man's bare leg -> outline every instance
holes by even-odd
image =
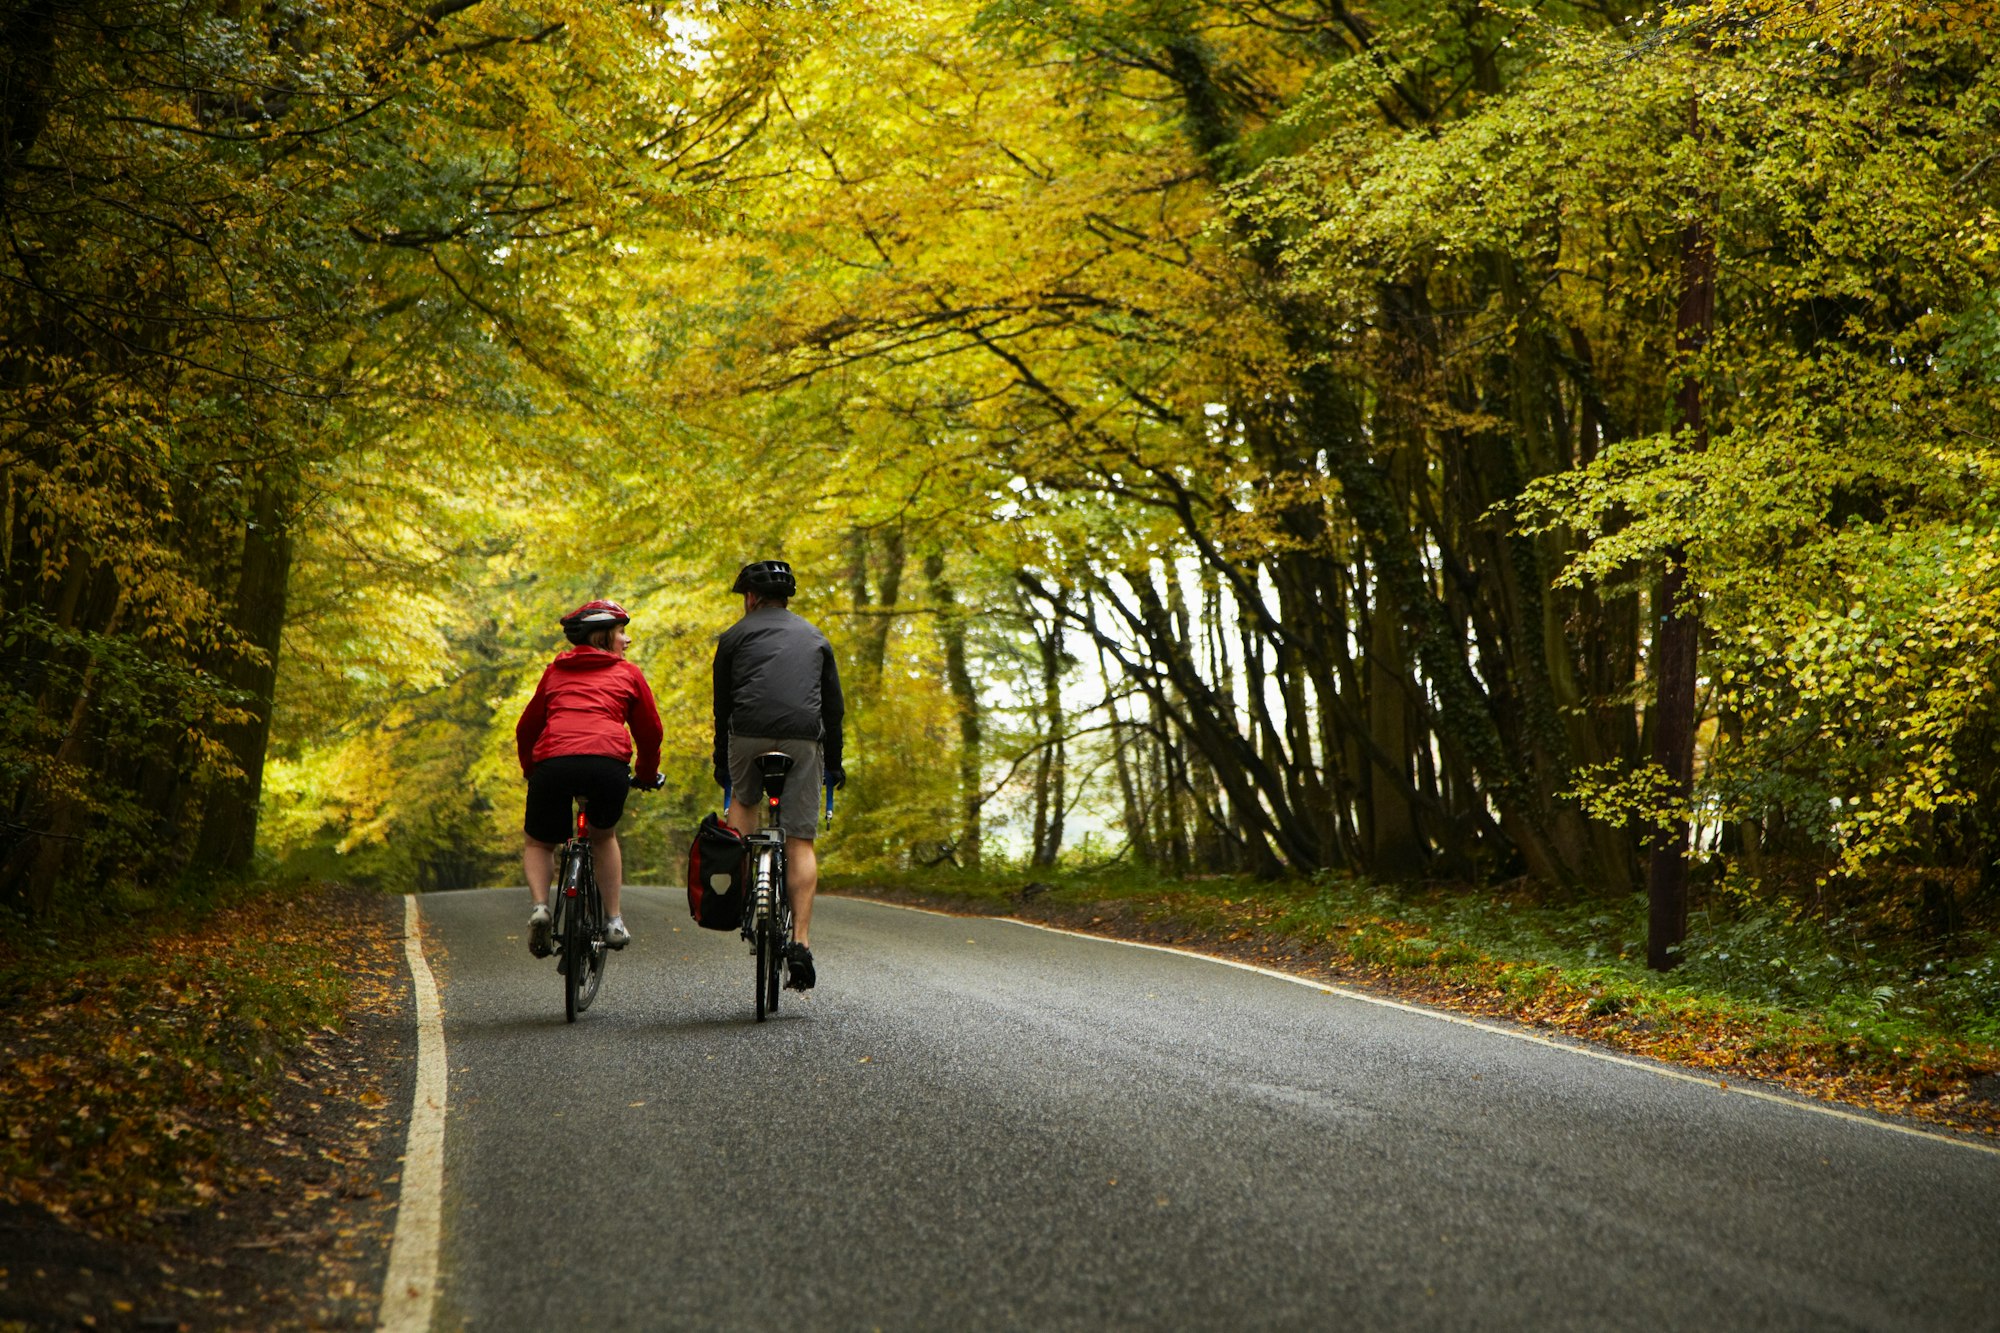
[[[817,855],[814,840],[789,836],[786,840],[787,887],[793,915],[793,938],[799,944],[809,948],[809,926],[818,877]]]

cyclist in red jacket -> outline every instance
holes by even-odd
[[[587,801],[586,824],[597,879],[609,917],[606,944],[621,949],[631,940],[620,911],[622,859],[615,831],[630,786],[657,790],[664,782],[659,766],[663,730],[652,693],[638,665],[626,660],[628,612],[614,601],[596,599],[560,619],[571,648],[559,654],[544,673],[516,728],[518,755],[527,784],[523,863],[533,901],[529,925],[529,949],[537,957],[548,956],[551,916],[548,903],[556,847],[571,835],[570,800],[581,796]],[[637,742],[636,778],[627,770]]]

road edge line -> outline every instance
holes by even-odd
[[[2000,1157],[2000,1147],[1967,1137],[1904,1124],[1783,1093],[1728,1082],[1673,1067],[1519,1029],[1364,992],[1228,958],[1186,949],[1053,926],[1011,916],[982,916],[977,919],[1011,924],[1049,933],[1170,954],[1250,972],[1358,1002],[1400,1011],[1704,1087],[1723,1095],[1742,1096],[1886,1131]],[[837,895],[881,906],[957,919],[963,915],[875,899]]]
[[[405,950],[413,985],[418,1043],[416,1079],[395,1225],[378,1316],[378,1328],[386,1333],[428,1333],[435,1308],[438,1284],[447,1074],[439,992],[423,951],[417,894],[405,897]]]

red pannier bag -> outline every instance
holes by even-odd
[[[689,876],[688,895],[690,914],[700,927],[718,930],[739,929],[747,896],[743,882],[746,843],[743,836],[712,812],[703,819],[688,855]]]

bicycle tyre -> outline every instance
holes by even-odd
[[[764,978],[765,996],[765,1006],[768,1013],[775,1014],[778,1010],[783,965],[784,947],[782,934],[774,926],[772,930],[772,947]]]
[[[562,937],[565,1019],[572,1024],[589,1001],[578,1002],[586,973],[589,949],[586,898],[580,891],[572,896],[582,877],[582,857],[568,857],[558,891],[563,901],[563,920]]]
[[[774,1015],[779,1009],[787,947],[790,934],[786,910],[781,906],[773,913],[771,928],[773,944],[765,981],[767,1009]]]
[[[779,1007],[787,950],[791,936],[791,926],[784,858],[780,851],[773,854],[772,899],[769,923],[772,939],[772,948],[764,983],[768,1010],[775,1014]]]
[[[565,927],[565,902],[560,890],[561,885],[567,874],[567,846],[558,848],[554,859],[549,904],[551,915],[549,942],[550,956],[554,958],[559,977],[566,969],[567,962],[563,952],[563,943]]]
[[[773,950],[772,930],[768,919],[757,922],[755,929],[755,1013],[757,1022],[764,1022],[767,1016],[767,1006],[765,978]]]
[[[576,1009],[579,1013],[587,1009],[598,994],[609,958],[609,950],[604,941],[605,922],[600,891],[592,875],[587,877],[579,893],[579,902],[587,902],[588,908],[582,913],[585,923],[584,932],[583,975],[577,994]]]

